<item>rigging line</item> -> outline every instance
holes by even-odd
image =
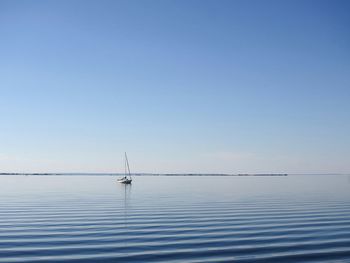
[[[125,153],[125,158],[127,166],[129,176],[131,177],[130,171],[129,164],[126,152]]]

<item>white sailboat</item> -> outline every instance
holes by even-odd
[[[125,153],[125,173],[124,177],[123,177],[116,180],[120,183],[127,184],[131,184],[132,180],[130,171],[129,164],[126,152]]]

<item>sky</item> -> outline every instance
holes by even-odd
[[[123,172],[123,153],[128,152],[132,172],[170,173],[350,173],[350,1],[311,1],[307,0],[265,1],[186,0],[68,1],[0,1],[0,172],[97,172],[104,173]]]

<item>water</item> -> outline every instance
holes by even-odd
[[[281,177],[135,177],[132,185],[117,184],[114,176],[0,176],[0,262],[195,262],[350,262],[350,177],[341,175],[327,176],[297,176]]]

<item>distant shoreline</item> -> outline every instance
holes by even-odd
[[[208,174],[186,173],[161,173],[157,174],[151,173],[135,173],[130,175],[135,176],[288,176],[288,174],[287,173],[269,174],[265,173],[257,174]],[[121,176],[125,174],[119,173],[0,173],[0,177],[2,175],[10,175],[41,176],[83,176],[81,175],[88,176]]]

